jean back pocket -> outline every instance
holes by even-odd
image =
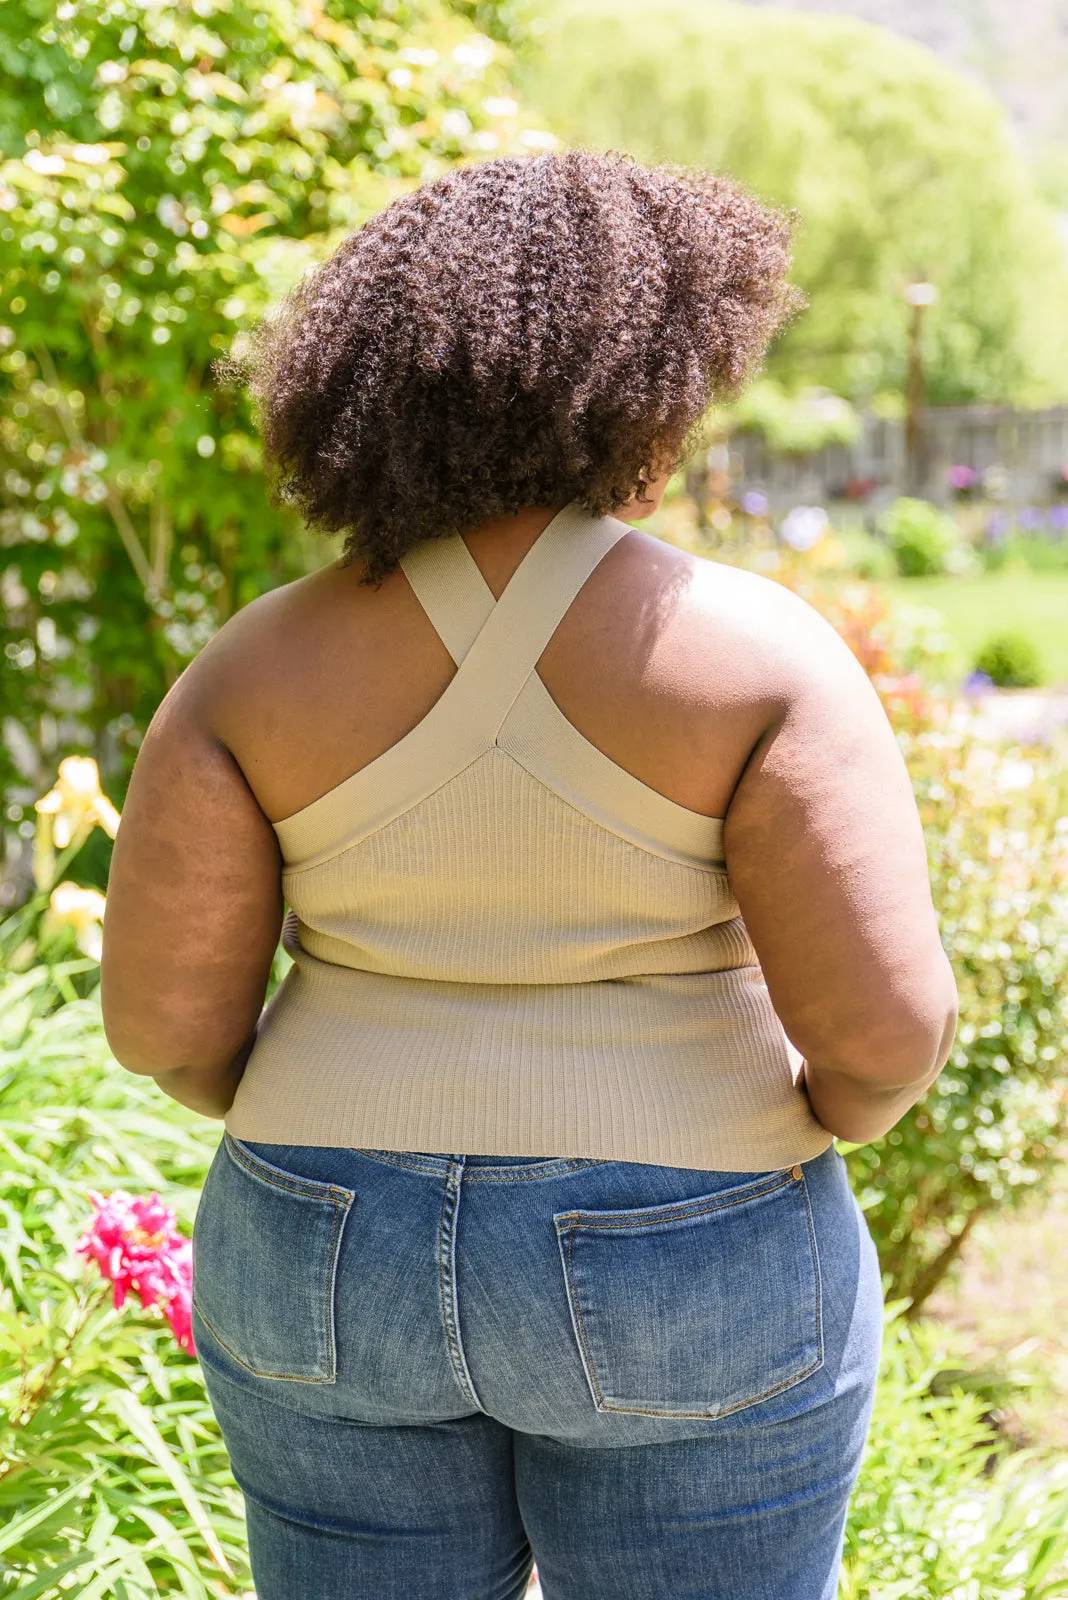
[[[225,1132],[206,1181],[193,1229],[193,1301],[195,1313],[221,1347],[243,1368],[260,1377],[329,1384],[336,1381],[335,1280],[345,1222],[356,1196],[352,1190],[286,1172],[268,1163]]]
[[[685,1418],[718,1418],[755,1404],[800,1383],[823,1364],[823,1346],[819,1268],[811,1209],[804,1177],[793,1171],[767,1174],[731,1189],[677,1203],[623,1211],[572,1211],[554,1215],[572,1321],[596,1410]]]

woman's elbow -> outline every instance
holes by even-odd
[[[958,1021],[958,996],[950,965],[946,960],[939,970],[928,974],[922,985],[914,985],[905,996],[893,1002],[882,994],[868,1004],[858,1004],[850,1021],[828,1030],[826,1036],[793,1041],[807,1058],[823,1068],[879,1091],[916,1090],[920,1092],[937,1078],[950,1055]]]

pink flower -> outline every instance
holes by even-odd
[[[90,1225],[77,1242],[76,1251],[95,1261],[105,1279],[113,1284],[113,1302],[117,1310],[123,1306],[130,1290],[137,1294],[143,1307],[160,1305],[181,1349],[194,1354],[191,1324],[192,1242],[177,1231],[175,1211],[164,1205],[155,1191],[147,1200],[118,1189],[107,1196],[89,1190],[95,1210]]]
[[[192,1268],[192,1241],[182,1237],[170,1255],[169,1262],[173,1280],[173,1288],[164,1306],[164,1313],[180,1348],[188,1354],[195,1354],[191,1323]]]

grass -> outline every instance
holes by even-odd
[[[938,578],[893,579],[882,585],[892,605],[928,609],[938,613],[950,642],[950,672],[963,678],[972,668],[978,651],[995,634],[1010,632],[1024,633],[1031,639],[1040,656],[1044,685],[1068,687],[1068,572],[1003,571],[966,579]]]

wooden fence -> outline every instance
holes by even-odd
[[[941,505],[954,497],[948,474],[952,467],[970,467],[1009,507],[1044,506],[1068,492],[1068,405],[1032,412],[992,406],[929,409],[924,416],[921,435],[919,493]],[[864,414],[861,435],[851,448],[831,447],[804,457],[786,457],[769,452],[760,436],[737,434],[729,440],[729,463],[722,453],[708,464],[714,469],[728,467],[735,486],[764,492],[777,512],[796,504],[822,504],[851,497],[876,510],[906,491],[908,477],[903,423]]]

